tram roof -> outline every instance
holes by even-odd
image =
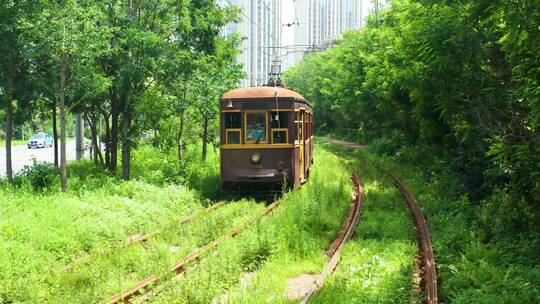
[[[235,89],[228,92],[223,95],[222,99],[240,99],[277,98],[293,98],[297,101],[305,103],[311,106],[307,100],[301,95],[293,90],[281,87],[272,87],[264,86],[262,87],[251,87]]]

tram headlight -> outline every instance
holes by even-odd
[[[282,161],[278,161],[277,164],[278,170],[281,171],[282,171],[285,165],[286,164]]]
[[[260,162],[262,157],[260,153],[255,153],[253,154],[252,154],[251,158],[251,162],[255,164],[259,163]]]

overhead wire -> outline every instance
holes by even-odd
[[[247,15],[242,11],[239,12],[243,15],[243,16],[247,18],[247,20],[248,20],[262,31],[264,32],[268,32],[268,31],[261,27],[258,23],[254,21]],[[236,5],[230,2],[232,1],[228,0],[225,0],[229,5],[234,6]],[[275,40],[275,36],[274,35],[270,35],[274,38]]]

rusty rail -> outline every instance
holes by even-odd
[[[140,243],[145,243],[150,239],[162,233],[165,229],[160,229],[146,234],[133,236],[125,240],[121,245],[113,247],[111,250],[108,250],[104,253],[105,255],[110,254],[116,250],[124,248]],[[202,210],[189,215],[183,216],[178,219],[178,224],[182,225],[204,214],[207,214],[223,206],[226,202],[220,202]],[[62,272],[71,270],[74,266],[88,261],[91,259],[91,255],[86,255],[77,259],[66,265],[61,269]]]
[[[170,270],[174,276],[180,276],[186,272],[186,266],[200,260],[201,256],[213,249],[223,242],[236,236],[241,231],[250,226],[265,216],[272,212],[275,208],[279,206],[280,201],[274,201],[273,203],[267,206],[264,212],[255,216],[246,222],[231,230],[226,234],[202,247],[199,248],[189,255],[181,259],[172,265],[171,265]],[[131,299],[135,296],[140,296],[145,300],[151,296],[161,293],[161,288],[151,289],[154,285],[162,281],[164,281],[169,277],[166,275],[153,275],[139,282],[131,288],[126,290],[123,292],[114,296],[106,302],[110,304],[123,303],[131,303]]]
[[[421,271],[421,276],[423,284],[423,289],[426,294],[426,304],[438,304],[438,286],[435,261],[432,243],[428,228],[427,222],[417,201],[412,193],[403,182],[387,171],[381,168],[378,168],[391,179],[394,184],[401,192],[404,197],[413,217],[416,227],[419,233],[419,245],[421,261],[420,267]]]
[[[220,202],[213,205],[201,211],[185,216],[181,217],[178,222],[179,226],[180,225],[184,224],[204,214],[207,214],[223,206],[226,202]],[[128,246],[139,243],[143,243],[151,238],[160,234],[164,231],[164,229],[160,229],[150,233],[130,239],[126,240],[124,246]]]
[[[354,186],[353,198],[351,204],[348,215],[341,228],[335,240],[331,244],[326,253],[331,257],[323,269],[323,270],[315,280],[310,289],[303,298],[300,303],[304,304],[308,302],[311,296],[313,296],[322,286],[327,277],[334,271],[341,258],[341,252],[345,244],[352,236],[357,225],[364,201],[364,191],[362,186],[361,186],[359,177],[354,172],[351,178],[353,182]]]
[[[420,275],[424,284],[423,285],[423,289],[426,294],[426,304],[438,304],[438,284],[436,272],[436,268],[434,256],[433,247],[426,220],[419,205],[411,191],[406,186],[403,182],[383,168],[378,163],[374,163],[374,166],[385,175],[389,177],[397,188],[399,189],[404,197],[413,217],[415,226],[416,226],[419,232],[419,245],[421,260],[421,271]],[[351,142],[340,141],[334,140],[330,140],[332,143],[357,149],[362,147]]]

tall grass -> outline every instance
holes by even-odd
[[[346,244],[339,266],[321,290],[310,302],[315,303],[420,303],[418,292],[418,283],[415,279],[416,269],[415,259],[418,250],[414,228],[407,208],[403,198],[398,190],[381,174],[369,163],[351,158],[342,155],[344,161],[360,174],[366,194],[363,212],[353,238]]]
[[[131,287],[141,280],[155,274],[167,276],[171,273],[168,267],[197,248],[215,239],[233,227],[240,224],[255,213],[260,212],[263,207],[248,201],[241,201],[236,203],[232,203],[208,215],[196,219],[184,225],[171,226],[165,231],[145,243],[118,249],[112,252],[106,251],[94,251],[86,262],[77,264],[70,271],[58,271],[49,273],[31,280],[26,279],[10,289],[25,295],[27,302],[38,302],[85,303],[103,301],[114,294],[119,293]]]
[[[335,237],[340,226],[346,215],[350,201],[351,189],[350,174],[337,157],[317,146],[315,157],[315,164],[312,175],[309,180],[300,190],[287,193],[282,199],[282,205],[270,216],[263,219],[248,230],[244,231],[235,239],[228,241],[216,251],[203,260],[201,264],[191,270],[184,276],[177,278],[166,286],[166,292],[152,301],[159,303],[209,303],[213,301],[236,303],[257,303],[266,302],[277,303],[285,301],[283,295],[287,281],[290,277],[307,272],[319,272],[327,259],[324,252]],[[248,288],[242,282],[244,277],[253,277]]]
[[[179,217],[199,211],[210,202],[200,200],[200,192],[188,187],[190,175],[181,171],[174,157],[150,147],[143,147],[133,152],[133,181],[125,182],[108,174],[102,167],[93,165],[89,160],[69,163],[69,189],[67,193],[60,193],[57,171],[49,165],[39,165],[29,169],[18,177],[15,186],[0,181],[0,302],[40,302],[44,299],[55,302],[55,292],[65,292],[65,296],[80,300],[89,298],[76,298],[73,294],[82,293],[85,288],[92,290],[94,283],[91,265],[86,265],[88,271],[85,275],[57,278],[56,273],[68,263],[82,256],[97,256],[124,242],[129,237],[135,234],[153,231],[164,225],[174,223]],[[198,162],[200,169],[215,168],[217,164]],[[204,174],[215,175],[217,170],[209,169]],[[223,220],[219,225],[227,225],[231,222]]]
[[[440,284],[440,301],[447,303],[537,303],[540,298],[540,236],[539,230],[540,218],[535,210],[531,210],[525,203],[509,199],[509,195],[502,190],[480,202],[473,203],[467,194],[463,194],[463,184],[452,171],[447,171],[441,163],[436,167],[417,168],[412,165],[410,160],[404,157],[388,158],[377,156],[367,151],[352,151],[344,148],[327,146],[347,158],[360,167],[365,167],[369,171],[370,163],[378,162],[390,169],[405,182],[417,198],[427,219],[433,243]]]

